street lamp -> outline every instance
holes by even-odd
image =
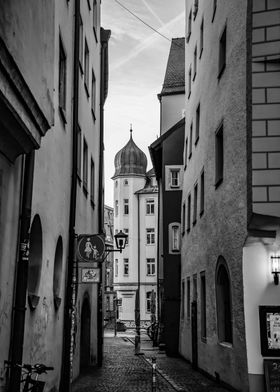
[[[127,243],[127,241],[128,235],[123,232],[122,233],[122,229],[120,232],[114,235],[116,245],[117,249],[112,251],[120,251],[118,252],[122,253],[122,251],[125,247]]]

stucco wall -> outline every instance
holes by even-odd
[[[50,124],[53,124],[54,115],[53,108],[53,95],[54,79],[53,80],[54,69],[54,1],[31,0],[27,3],[23,0],[3,0],[1,3],[0,26],[0,34],[17,64],[23,76],[35,98]]]
[[[182,241],[182,279],[191,278],[191,301],[193,297],[193,275],[197,273],[198,309],[198,366],[212,375],[218,374],[220,379],[245,392],[248,386],[243,305],[242,258],[242,247],[246,236],[247,194],[246,141],[246,42],[247,2],[239,0],[225,4],[218,2],[215,16],[213,20],[213,3],[205,0],[199,2],[199,8],[196,17],[192,22],[192,32],[186,48],[186,80],[188,80],[188,69],[193,63],[194,51],[196,44],[200,54],[200,28],[203,17],[204,23],[204,43],[201,57],[198,56],[196,77],[191,82],[192,91],[186,105],[186,138],[190,139],[190,125],[193,120],[193,136],[192,157],[188,159],[184,177],[184,186],[182,202],[187,204],[188,194],[192,196],[191,211],[191,224],[190,231],[184,233]],[[233,345],[224,345],[219,342],[217,331],[216,309],[215,274],[217,259],[221,254],[227,262],[231,281],[232,307]],[[215,134],[222,120],[224,128],[224,159],[223,182],[215,189]],[[197,218],[196,224],[193,224],[193,209],[194,187],[198,181],[198,196],[200,192],[200,175],[204,167],[205,183],[205,203],[203,215]],[[200,315],[200,274],[205,270],[206,286],[206,315],[207,333],[206,342],[201,340]],[[180,352],[186,358],[191,360],[190,322],[186,319],[181,321]],[[222,75],[218,79],[219,40],[226,24],[227,28],[226,66]],[[200,136],[195,145],[196,108],[200,102]],[[187,1],[186,13],[187,17],[194,2]],[[198,215],[200,198],[198,197]]]

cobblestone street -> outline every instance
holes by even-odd
[[[77,379],[73,384],[72,392],[145,392],[152,391],[152,375],[151,358],[156,357],[157,365],[156,388],[156,392],[216,392],[228,392],[228,390],[205,377],[198,372],[194,371],[189,363],[180,358],[172,358],[168,357],[157,348],[153,348],[150,339],[145,335],[141,335],[141,355],[134,355],[134,334],[118,333],[118,337],[114,337],[112,333],[106,333],[104,340],[104,359],[102,368],[93,368],[89,370]]]

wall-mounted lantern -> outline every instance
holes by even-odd
[[[122,252],[122,251],[125,247],[127,243],[127,241],[128,235],[123,232],[122,233],[122,229],[120,232],[114,235],[116,245],[117,249],[121,254]]]
[[[274,276],[274,281],[275,285],[278,285],[279,283],[280,264],[280,255],[278,254],[276,255],[271,255],[271,272]]]

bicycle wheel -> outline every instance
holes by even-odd
[[[44,390],[45,382],[38,380],[30,380],[29,384],[33,386],[29,389],[32,392],[43,392]]]

